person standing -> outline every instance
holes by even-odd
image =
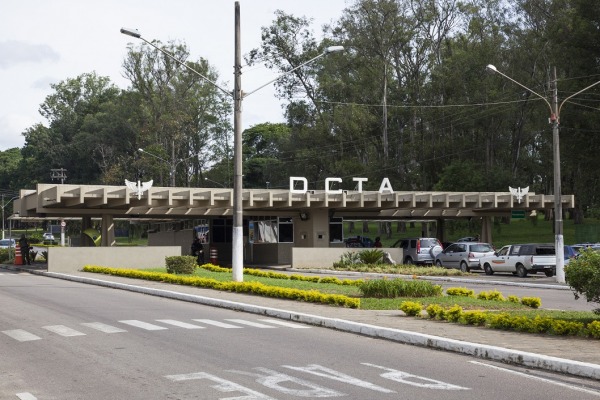
[[[193,242],[191,246],[191,249],[192,255],[197,257],[197,264],[199,265],[203,265],[204,263],[204,255],[202,243],[200,242],[199,238],[196,237]]]
[[[19,245],[20,249],[23,259],[23,263],[27,262],[27,265],[31,265],[30,254],[30,247],[29,242],[25,235],[23,234],[22,234],[19,240]]]
[[[382,246],[382,244],[380,240],[380,237],[376,237],[375,239],[374,246],[376,248],[381,248]]]

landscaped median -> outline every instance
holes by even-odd
[[[167,273],[137,270],[127,269],[121,269],[89,265],[84,267],[82,271],[89,272],[107,274],[132,278],[150,280],[176,284],[207,288],[219,290],[253,294],[270,297],[317,303],[328,304],[352,308],[358,308],[360,305],[360,299],[336,294],[330,294],[322,293],[316,290],[303,290],[266,285],[259,282],[244,282],[220,281],[213,279],[191,276],[183,276]]]

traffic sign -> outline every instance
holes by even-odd
[[[511,218],[514,219],[524,219],[525,217],[525,210],[512,210],[511,214]]]

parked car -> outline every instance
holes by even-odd
[[[47,240],[54,241],[55,239],[53,234],[49,232],[47,232],[43,234],[43,240]]]
[[[568,265],[569,261],[572,259],[576,258],[580,254],[579,253],[573,246],[565,245],[564,248],[564,265]]]
[[[527,276],[530,273],[544,272],[549,277],[554,276],[556,267],[556,258],[554,244],[524,244],[506,245],[493,255],[480,258],[480,263],[487,275],[491,275],[497,272],[510,272],[522,278]]]
[[[346,238],[345,243],[346,247],[350,247],[354,248],[361,247],[369,248],[374,247],[374,241],[368,237],[356,236],[357,237]]]
[[[479,237],[464,237],[459,239],[458,238],[457,242],[479,242]]]
[[[476,242],[467,242],[460,242],[454,243],[447,247],[435,257],[435,264],[440,267],[449,268],[455,268],[459,269],[463,272],[468,272],[472,269],[482,269],[479,264],[481,256],[482,257],[494,255],[494,249],[492,245],[488,243]]]
[[[420,265],[425,264],[429,264],[433,265],[435,258],[443,249],[440,241],[436,238],[408,238],[404,239],[401,239],[394,243],[393,247],[399,247],[403,249],[403,264],[415,264]]]
[[[0,239],[0,248],[2,249],[13,248],[16,246],[16,242],[15,239]]]

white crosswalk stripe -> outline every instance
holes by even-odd
[[[126,330],[99,322],[93,322],[91,323],[81,323],[81,325],[100,331],[106,333],[116,333],[127,332]]]
[[[267,322],[269,323],[283,326],[296,329],[309,329],[312,327],[297,323],[289,322],[272,319],[259,319],[259,321]]]
[[[121,320],[119,322],[132,326],[151,331],[162,330],[167,330],[168,328],[152,324],[137,320]]]
[[[263,324],[251,321],[240,319],[226,319],[229,321],[240,324],[258,328],[267,329],[276,329],[277,327],[270,325]]]
[[[76,330],[63,325],[53,325],[51,326],[43,326],[42,328],[57,334],[61,336],[67,337],[76,336],[85,336],[86,334]]]
[[[159,322],[179,327],[187,329],[205,329],[205,327],[188,323],[170,319],[158,319],[157,322]]]
[[[239,326],[225,323],[218,321],[207,319],[192,319],[195,321],[210,325],[228,329],[240,329],[243,327]]]
[[[14,330],[9,330],[3,331],[1,332],[5,334],[12,338],[21,342],[37,340],[41,340],[41,337],[35,335],[24,330],[20,329],[16,329]]]

